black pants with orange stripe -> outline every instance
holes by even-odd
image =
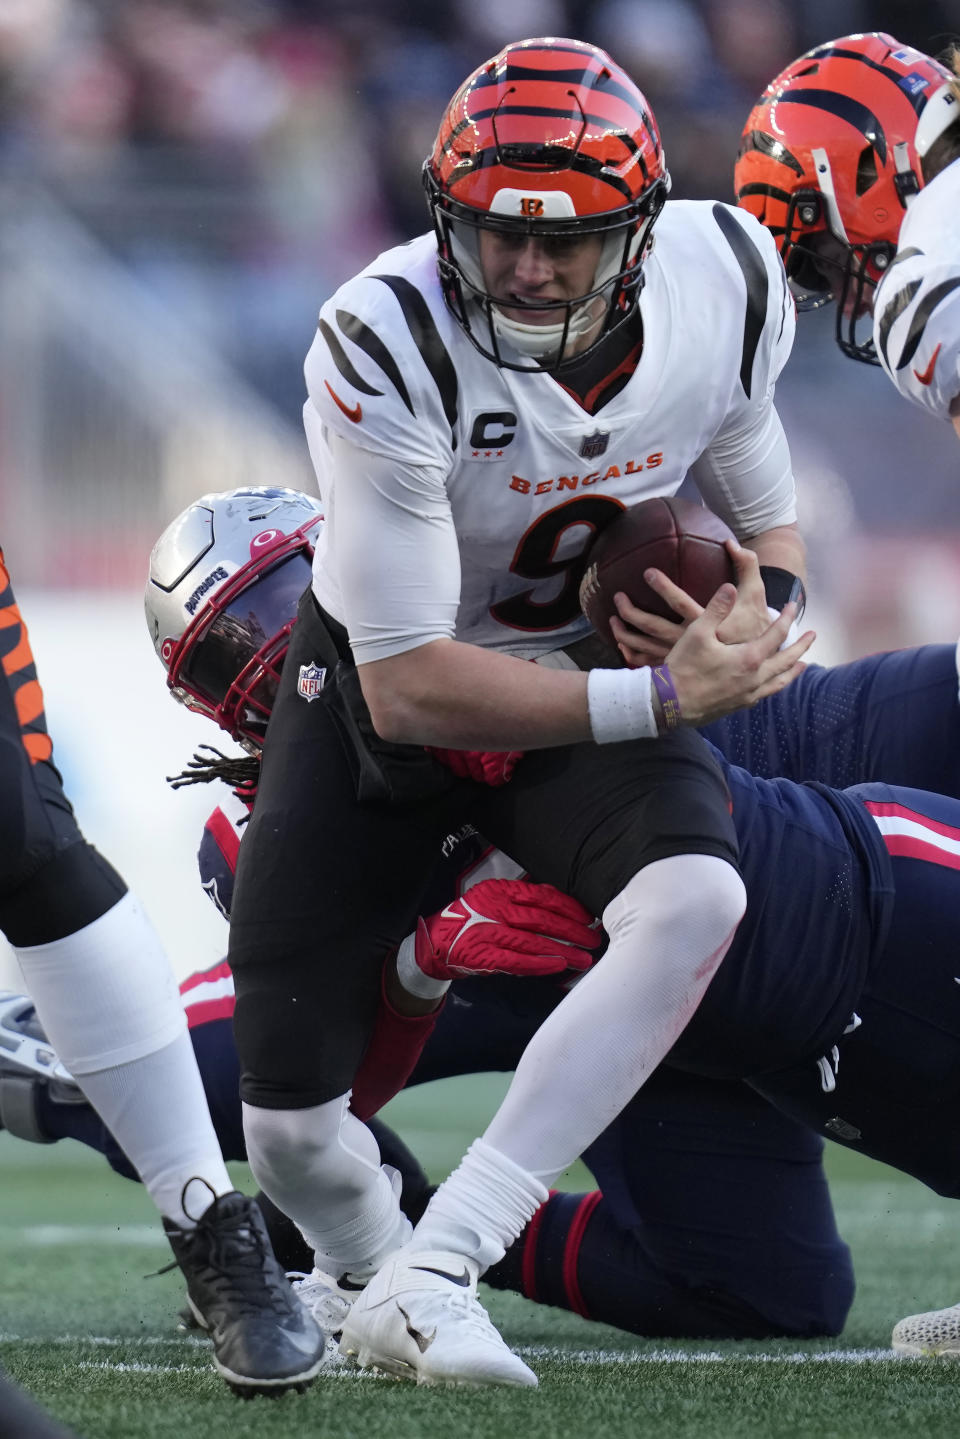
[[[42,694],[26,628],[15,599],[4,557],[0,550],[0,930],[15,947],[27,947],[59,940],[90,924],[118,902],[127,889],[121,877],[84,839],[52,758],[52,743],[47,731]]]

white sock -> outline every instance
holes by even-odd
[[[190,1227],[217,1195],[233,1191],[212,1126],[189,1035],[185,1030],[170,1046],[129,1063],[82,1076],[78,1081],[86,1096],[135,1167],[160,1213],[185,1227]]]
[[[319,1106],[296,1110],[270,1110],[243,1104],[244,1129],[250,1166],[261,1188],[299,1227],[307,1243],[313,1248],[317,1267],[338,1278],[346,1272],[356,1278],[367,1278],[410,1237],[412,1226],[402,1213],[391,1179],[380,1164],[379,1150],[373,1132],[349,1111],[349,1094]]]
[[[547,1187],[481,1138],[472,1143],[460,1165],[437,1189],[415,1229],[408,1248],[415,1251],[432,1250],[452,1251],[474,1259],[482,1271],[500,1260],[539,1207],[549,1197]]]
[[[746,904],[745,888],[737,872],[723,860],[705,855],[680,855],[652,863],[636,874],[601,916],[611,942],[601,961],[574,986],[529,1042],[504,1101],[484,1135],[486,1141],[545,1185],[552,1183],[616,1117],[664,1057],[693,1014],[730,943]]]
[[[232,1189],[210,1117],[173,971],[152,927],[131,893],[127,893],[111,910],[76,933],[59,940],[14,951],[50,1042],[139,1174],[161,1213],[181,1223],[191,1223],[213,1198]],[[195,1178],[206,1182],[191,1186],[187,1215],[181,1207],[181,1191]]]

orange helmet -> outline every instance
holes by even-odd
[[[749,116],[742,136],[734,179],[737,203],[757,216],[775,235],[800,308],[814,308],[837,298],[836,339],[845,355],[878,364],[871,338],[857,341],[857,322],[871,312],[874,287],[893,258],[906,205],[924,183],[918,154],[918,123],[929,106],[926,129],[937,128],[937,135],[956,117],[957,103],[944,105],[955,77],[935,60],[881,32],[846,36],[815,48],[792,63],[771,82]],[[923,154],[935,136],[931,134],[919,148]]]
[[[576,355],[577,360],[633,311],[642,283],[642,262],[650,231],[668,191],[669,181],[657,126],[647,101],[630,77],[599,48],[577,40],[550,38],[513,43],[480,67],[463,84],[447,107],[423,175],[438,242],[440,275],[448,305],[471,341],[500,367],[523,370],[554,370],[564,363],[571,343],[597,332]],[[564,311],[560,324],[522,323],[505,315],[487,288],[479,256],[484,229],[540,238],[561,255],[572,240],[598,234],[603,242],[590,290],[572,299],[511,303],[511,311]]]

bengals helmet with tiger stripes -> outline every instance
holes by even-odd
[[[573,39],[545,38],[512,43],[470,75],[448,105],[423,176],[438,242],[440,276],[448,305],[473,344],[500,367],[521,370],[555,370],[572,358],[580,359],[634,311],[643,280],[642,264],[652,228],[670,186],[655,118],[638,86],[602,49]],[[591,290],[568,301],[548,300],[511,304],[511,311],[530,310],[531,324],[506,316],[487,287],[480,260],[481,232],[491,230],[539,238],[559,252],[582,236],[600,236],[603,243]],[[558,324],[536,323],[536,311],[562,310],[565,316]]]
[[[881,32],[848,35],[819,46],[797,59],[772,81],[748,117],[741,139],[734,180],[737,203],[754,214],[776,237],[800,309],[816,308],[836,298],[836,342],[848,357],[879,364],[871,338],[857,340],[857,322],[870,317],[874,288],[893,259],[906,206],[925,182],[917,149],[918,123],[928,107],[938,135],[958,112],[942,102],[952,93],[955,77],[937,61]]]

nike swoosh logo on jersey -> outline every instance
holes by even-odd
[[[933,377],[934,369],[938,355],[942,346],[942,341],[936,347],[926,368],[922,373],[914,369],[913,373],[920,384],[927,386],[931,384]]]
[[[330,395],[334,402],[346,417],[354,423],[358,423],[362,417],[362,408],[360,402],[351,408],[347,406],[343,400],[339,397],[325,379],[324,383]]]
[[[412,1324],[409,1316],[401,1304],[397,1300],[397,1307],[404,1319],[407,1332],[417,1345],[421,1354],[425,1353],[436,1337],[436,1329],[429,1335],[424,1334],[416,1329]]]
[[[452,1283],[461,1287],[469,1287],[470,1283],[470,1277],[469,1272],[465,1266],[462,1275],[455,1275],[445,1271],[427,1266],[411,1266],[411,1268],[425,1272],[432,1273],[449,1281]]]

